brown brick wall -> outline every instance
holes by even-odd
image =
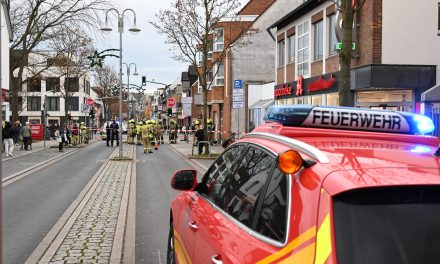
[[[261,14],[276,1],[274,0],[251,0],[245,5],[239,13],[239,15],[259,15]]]
[[[321,59],[320,61],[316,61],[312,63],[311,64],[311,76],[313,76],[322,75],[323,73],[323,62]]]
[[[326,73],[332,72],[339,71],[339,57],[336,55],[329,57],[326,60]]]
[[[295,63],[291,63],[286,66],[286,82],[291,82],[295,80]]]
[[[382,41],[382,0],[369,0],[371,1],[366,1],[361,10],[357,15],[359,27],[358,30],[358,34],[357,49],[359,57],[358,63],[353,66],[362,66],[374,63],[381,63]]]
[[[284,67],[281,67],[277,68],[277,84],[281,84],[284,83]]]
[[[222,86],[214,86],[208,93],[208,103],[209,103],[213,100],[223,100],[224,98],[224,87]]]
[[[382,62],[382,0],[373,0],[373,54],[373,58],[372,59],[373,63],[377,64]]]

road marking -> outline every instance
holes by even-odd
[[[76,153],[79,149],[80,148],[67,152],[47,160],[37,164],[19,172],[12,175],[4,178],[3,180],[2,178],[2,186],[3,188],[16,181],[30,175],[35,172],[47,167],[52,164],[61,159]]]
[[[58,247],[54,246],[55,243],[59,245],[63,242],[62,241],[81,212],[81,209],[85,206],[93,191],[98,186],[99,180],[103,175],[106,169],[110,166],[110,161],[109,163],[103,164],[75,200],[69,207],[40,243],[31,255],[26,261],[25,264],[39,263],[40,259],[41,259],[48,254],[53,255]],[[113,151],[116,152],[117,150]]]
[[[158,248],[158,256],[159,264],[161,264],[160,251]]]

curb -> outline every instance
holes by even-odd
[[[170,145],[171,144],[165,144],[169,149],[181,156],[185,158],[188,163],[192,163],[197,166],[193,166],[195,167],[199,167],[203,173],[207,171],[209,169],[200,163],[190,158],[183,153],[178,150]]]

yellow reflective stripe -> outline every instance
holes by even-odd
[[[312,245],[307,246],[291,256],[278,263],[281,264],[293,264],[291,263],[297,264],[295,263],[301,264],[308,263],[312,263],[314,256],[315,247],[315,243],[310,244]]]
[[[317,240],[316,255],[315,264],[324,264],[330,255],[332,250],[331,232],[330,219],[330,214],[328,213],[324,219],[321,225],[318,230],[317,235]]]
[[[174,228],[174,245],[175,255],[179,261],[178,262],[179,264],[182,263],[187,263],[191,264],[192,263],[190,258],[183,244],[180,236],[176,230]]]
[[[280,258],[281,258],[290,253],[305,242],[314,237],[315,237],[316,231],[316,227],[314,226],[303,233],[296,238],[285,247],[279,251],[257,262],[257,264],[263,264],[270,263]]]

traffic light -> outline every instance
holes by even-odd
[[[41,110],[41,117],[43,121],[44,119],[44,110]]]
[[[89,117],[92,119],[95,119],[95,112],[93,107],[92,106],[89,113]]]
[[[171,117],[172,115],[172,110],[173,109],[169,108],[167,110],[167,116]]]
[[[142,86],[146,86],[146,76],[142,76]]]
[[[71,120],[72,118],[70,113],[69,113],[67,118],[69,119],[67,120]]]

